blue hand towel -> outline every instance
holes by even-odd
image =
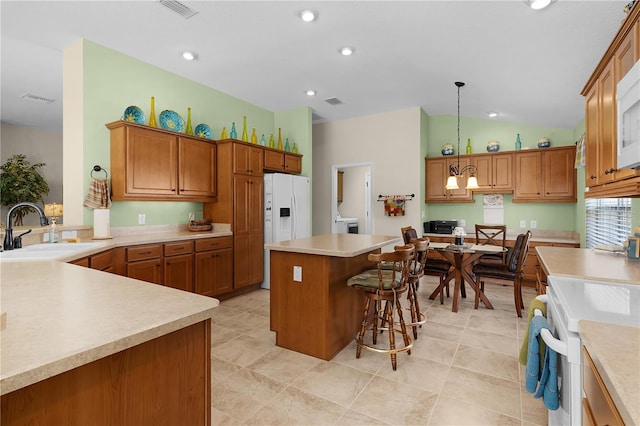
[[[541,316],[534,316],[531,320],[529,326],[529,336],[528,351],[526,367],[525,389],[530,393],[536,392],[537,387],[541,374],[541,369],[539,345],[539,336],[541,328],[549,328],[545,318]]]
[[[547,346],[545,357],[544,366],[538,390],[534,396],[536,398],[542,397],[545,405],[549,410],[557,410],[559,407],[559,401],[557,369],[557,353]]]
[[[526,369],[525,389],[530,393],[535,393],[534,397],[538,398],[542,397],[546,407],[551,410],[556,410],[559,406],[558,382],[557,373],[557,353],[547,346],[544,355],[544,362],[541,369],[539,349],[541,338],[540,333],[542,329],[549,329],[546,318],[539,316],[534,316],[530,323],[528,353]]]

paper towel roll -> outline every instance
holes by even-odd
[[[94,230],[94,238],[111,238],[110,233],[110,209],[94,209],[94,222],[93,226]]]

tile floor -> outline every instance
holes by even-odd
[[[427,322],[420,330],[411,354],[398,353],[398,368],[393,372],[388,355],[364,350],[360,359],[355,359],[355,342],[349,345],[329,362],[275,346],[275,334],[269,330],[269,290],[260,290],[222,302],[216,311],[212,328],[212,425],[547,425],[546,410],[540,400],[534,398],[524,390],[523,367],[518,364],[518,353],[526,326],[526,318],[518,320],[513,307],[513,287],[487,284],[486,293],[496,309],[473,309],[473,297],[463,299],[458,313],[451,313],[451,299],[445,299],[445,305],[427,298],[436,285],[433,277],[424,277],[419,292],[421,307],[426,312]],[[533,289],[526,287],[523,291],[526,307],[522,314],[526,317],[529,301],[536,295]]]

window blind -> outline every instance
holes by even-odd
[[[597,245],[622,245],[631,233],[631,199],[627,198],[605,198],[601,199],[585,199],[586,215],[586,244],[587,248],[592,248]]]

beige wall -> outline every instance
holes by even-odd
[[[32,164],[41,162],[46,164],[40,171],[49,185],[50,191],[48,195],[43,198],[45,202],[63,203],[63,179],[62,172],[63,150],[63,140],[62,133],[2,123],[1,130],[0,157],[3,165],[8,158],[16,154],[25,154],[28,161]],[[39,225],[39,217],[35,214],[30,214],[24,218],[24,225]],[[1,214],[3,224],[6,219],[7,208],[3,206]],[[63,218],[57,222],[62,224]]]
[[[331,203],[332,165],[354,163],[372,163],[373,234],[399,235],[401,227],[411,225],[417,228],[421,225],[420,214],[421,161],[420,148],[420,108],[416,107],[404,110],[313,125],[313,234],[331,233]],[[415,193],[417,198],[407,202],[406,215],[401,217],[385,217],[383,203],[376,201],[378,194],[410,194]]]

